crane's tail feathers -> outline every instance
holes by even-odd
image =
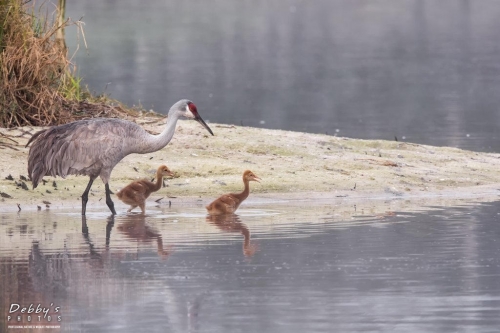
[[[39,183],[45,175],[45,173],[42,167],[41,163],[36,165],[35,166],[33,170],[28,170],[29,176],[30,177],[32,182],[33,188],[34,190],[38,185]]]
[[[28,158],[28,173],[34,188],[36,188],[38,184],[44,176],[49,175],[54,177],[57,176],[64,178],[71,172],[71,168],[75,160],[75,156],[79,154],[79,150],[68,155],[67,151],[71,144],[66,139],[72,132],[73,128],[75,127],[74,123],[67,124],[39,131],[31,137],[26,146],[31,145]]]
[[[32,136],[29,140],[25,146],[26,147],[28,147],[38,136],[47,131],[47,129],[39,131]]]
[[[36,188],[41,180],[46,174],[45,160],[47,156],[47,153],[39,139],[40,135],[44,136],[47,132],[47,129],[38,132],[33,135],[30,139],[26,145],[26,147],[33,143],[33,144],[30,148],[28,159],[28,174],[32,182],[33,188],[34,189]]]

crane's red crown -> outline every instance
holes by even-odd
[[[198,116],[198,112],[196,107],[194,103],[190,102],[186,103],[188,104],[189,110],[194,114],[192,115]]]

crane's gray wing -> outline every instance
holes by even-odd
[[[69,174],[82,174],[97,177],[103,168],[112,168],[126,155],[124,145],[126,135],[139,126],[133,123],[116,119],[90,119],[53,127],[36,133],[28,143],[32,143],[29,153],[28,162],[28,172],[35,189],[44,175],[65,177]]]

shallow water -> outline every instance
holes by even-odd
[[[13,213],[0,213],[0,331],[4,332],[7,325],[20,325],[14,320],[6,321],[12,302],[28,307],[31,303],[51,308],[52,325],[61,315],[61,331],[92,332],[330,332],[371,332],[375,331],[420,332],[494,332],[500,327],[500,231],[499,202],[449,208],[430,207],[419,213],[394,212],[373,216],[360,212],[357,217],[344,218],[330,205],[309,206],[307,202],[292,205],[252,206],[240,210],[238,216],[207,219],[201,206],[152,208],[146,217],[136,214],[110,217],[106,211],[91,211],[84,221],[77,213],[61,210]],[[31,323],[47,325],[47,319],[35,320]],[[28,324],[24,313],[21,323]]]

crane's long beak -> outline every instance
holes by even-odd
[[[259,177],[256,176],[251,179],[253,180],[260,183],[260,180],[263,180]]]
[[[212,136],[214,135],[211,129],[210,128],[198,114],[196,114],[195,119],[197,121],[205,127],[209,132]]]

